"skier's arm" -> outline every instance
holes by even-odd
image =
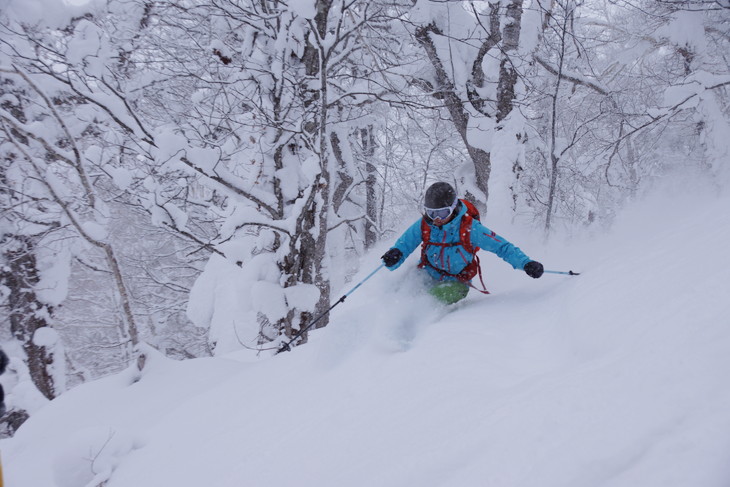
[[[472,225],[471,238],[471,242],[473,246],[492,252],[517,269],[523,270],[525,265],[532,260],[518,248],[505,239],[483,225],[479,221],[474,220]]]
[[[421,242],[422,238],[421,229],[421,220],[418,220],[406,230],[396,242],[393,249],[398,249],[401,254],[399,260],[393,265],[388,267],[389,270],[396,270],[405,260],[418,246]]]

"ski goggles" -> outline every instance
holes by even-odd
[[[424,211],[427,217],[434,221],[440,220],[441,221],[445,220],[452,214],[458,203],[458,199],[456,199],[452,205],[448,207],[439,208],[435,209],[424,207]]]

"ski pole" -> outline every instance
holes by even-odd
[[[291,351],[290,345],[315,324],[339,304],[345,301],[345,299],[376,273],[386,265],[383,263],[373,271],[366,277],[346,293],[327,310],[310,322],[306,327],[301,330],[290,340],[279,348],[275,354],[278,354],[284,351]]]
[[[548,270],[544,270],[544,273],[560,274],[567,275],[576,276],[581,274],[579,273],[573,272],[572,270],[568,271],[560,271]]]

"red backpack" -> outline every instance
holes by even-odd
[[[482,276],[479,259],[477,253],[480,249],[471,245],[471,233],[473,220],[481,221],[478,209],[470,202],[460,198],[461,203],[466,207],[466,211],[461,220],[459,232],[461,237],[459,242],[449,243],[442,243],[430,241],[431,228],[424,216],[421,222],[422,245],[421,254],[421,260],[419,264],[419,269],[427,266],[435,270],[444,276],[451,276],[462,282],[468,284],[475,289],[485,294],[489,294],[485,287]],[[429,246],[449,247],[461,245],[467,252],[473,256],[471,261],[462,271],[457,274],[452,274],[442,269],[434,267],[428,260],[426,255],[426,251]],[[473,286],[470,282],[478,274],[483,289],[479,289]]]

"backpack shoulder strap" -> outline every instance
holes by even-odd
[[[430,240],[431,229],[429,224],[427,222],[425,217],[424,216],[421,220],[421,230],[422,242],[425,243],[429,242]]]
[[[429,244],[430,240],[431,229],[429,225],[426,221],[426,219],[424,216],[421,220],[421,237],[422,241],[421,246],[421,259],[419,265],[421,268],[426,266],[428,262],[426,254],[426,250]]]
[[[464,204],[467,209],[467,214],[468,214],[473,218],[477,220],[480,220],[480,215],[478,210],[474,204],[469,201],[464,199],[460,199],[460,201]]]
[[[465,206],[467,210],[462,218],[459,231],[461,244],[464,249],[471,254],[475,254],[480,249],[477,247],[473,247],[471,243],[471,233],[473,220],[475,219],[479,220],[479,213],[476,207],[471,202],[462,199],[461,201]]]

